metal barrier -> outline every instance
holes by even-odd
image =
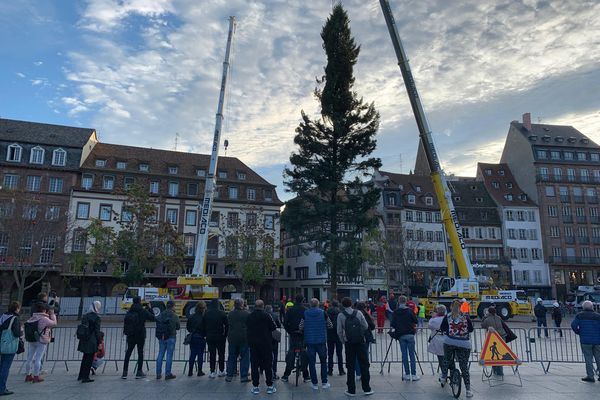
[[[578,336],[569,328],[558,328],[550,327],[548,328],[530,328],[528,332],[530,352],[529,359],[530,362],[539,362],[544,370],[544,373],[548,373],[551,363],[585,363]]]

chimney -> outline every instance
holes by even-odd
[[[531,114],[529,113],[524,113],[522,116],[523,125],[528,131],[532,131],[531,118]]]

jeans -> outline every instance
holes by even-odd
[[[367,392],[371,390],[370,383],[369,364],[368,355],[364,343],[345,343],[346,366],[347,370],[347,388],[349,393],[355,394],[356,390],[355,375],[355,364],[357,360],[362,371],[361,377],[361,385],[364,392]]]
[[[227,377],[232,378],[236,369],[237,365],[237,360],[240,356],[240,369],[239,371],[241,380],[247,379],[248,375],[249,365],[250,361],[249,348],[247,345],[234,345],[229,343],[228,353],[227,368]]]
[[[27,359],[25,365],[25,370],[27,375],[30,375],[33,369],[33,376],[39,376],[42,364],[41,361],[44,355],[46,350],[47,344],[42,343],[38,342],[29,342],[29,350],[27,354]]]
[[[402,356],[402,361],[405,375],[416,375],[415,343],[415,336],[412,334],[401,335],[399,339]],[[409,356],[410,358],[410,370],[409,367]]]
[[[141,336],[136,337],[134,336],[127,336],[127,348],[124,361],[123,367],[123,371],[122,375],[126,377],[128,373],[129,361],[135,347],[137,347],[137,352],[138,356],[137,360],[136,373],[141,374],[143,373],[144,351],[145,338]]]
[[[218,357],[219,371],[222,372],[225,370],[225,343],[226,345],[225,337],[215,340],[207,340],[208,347],[209,353],[209,364],[211,373],[215,372],[216,365],[217,361],[217,354],[218,352]]]
[[[271,367],[272,365],[272,349],[268,346],[253,346],[250,352],[251,362],[251,371],[252,383],[254,387],[258,387],[260,376],[260,370],[264,370],[266,383],[267,386],[273,386],[273,372]]]
[[[191,340],[190,347],[189,368],[188,375],[192,375],[194,370],[194,366],[197,358],[197,370],[199,374],[202,370],[203,363],[204,357],[204,353],[206,345],[206,340],[201,336],[197,334],[194,334]]]
[[[455,367],[455,362],[457,359],[461,372],[466,390],[470,390],[470,384],[469,361],[471,350],[467,348],[444,344],[444,361],[442,365],[442,378],[448,378],[448,369],[453,370]]]
[[[340,373],[344,371],[343,364],[343,354],[342,356],[343,349],[343,345],[339,339],[335,339],[337,340],[327,341],[328,355],[328,368],[329,372],[333,372],[334,362],[334,351],[337,355],[338,371]]]
[[[585,344],[581,344],[582,351],[584,356],[586,367],[586,371],[587,377],[594,378],[594,371],[593,364],[594,358],[598,369],[600,372],[600,345]]]
[[[16,354],[1,354],[0,357],[0,393],[7,391],[6,385],[11,365]]]
[[[545,337],[548,337],[549,335],[547,325],[547,320],[545,317],[543,318],[538,317],[537,320],[537,334],[538,338],[541,337],[541,328],[539,327],[545,327],[544,332]]]
[[[170,375],[171,373],[173,357],[176,341],[175,337],[164,340],[159,340],[159,351],[157,356],[156,365],[156,372],[157,376],[162,375],[162,366],[163,360],[166,351],[166,361],[165,374]]]
[[[316,369],[316,357],[318,353],[320,363],[321,381],[323,383],[327,383],[328,380],[327,375],[327,350],[325,342],[320,344],[307,344],[307,348],[308,364],[310,373],[311,381],[314,386],[318,384]]]

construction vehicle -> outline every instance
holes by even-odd
[[[470,304],[470,315],[482,317],[489,306],[495,304],[498,314],[505,320],[515,315],[531,315],[532,307],[530,303],[522,304],[510,295],[502,295],[489,278],[476,276],[462,235],[459,220],[453,204],[452,195],[439,161],[437,152],[434,145],[432,135],[409,64],[388,0],[379,0],[382,9],[414,115],[419,130],[420,144],[423,148],[430,171],[435,191],[439,202],[444,229],[450,241],[452,256],[447,251],[447,276],[441,277],[435,282],[428,297],[420,300],[429,312],[438,304],[450,305],[454,299],[466,299]]]
[[[210,231],[210,219],[216,185],[216,177],[221,135],[226,90],[230,64],[230,57],[236,22],[232,15],[229,19],[229,28],[225,56],[223,64],[222,78],[213,138],[210,162],[205,182],[205,190],[203,200],[199,203],[198,240],[192,274],[178,277],[176,283],[168,281],[167,288],[139,287],[132,287],[128,289],[123,298],[122,308],[128,309],[131,305],[133,296],[137,295],[142,297],[142,302],[150,304],[155,315],[159,315],[164,309],[166,301],[171,300],[175,302],[175,310],[178,315],[188,317],[192,315],[198,300],[210,300],[219,298],[218,288],[212,286],[211,277],[205,274],[207,258],[208,239],[216,233]],[[231,309],[232,300],[220,300],[226,310]]]

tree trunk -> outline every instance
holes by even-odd
[[[81,284],[80,299],[78,308],[78,312],[77,319],[81,320],[83,313],[84,302],[85,292],[84,294],[85,288],[85,275],[84,273],[81,277]]]

